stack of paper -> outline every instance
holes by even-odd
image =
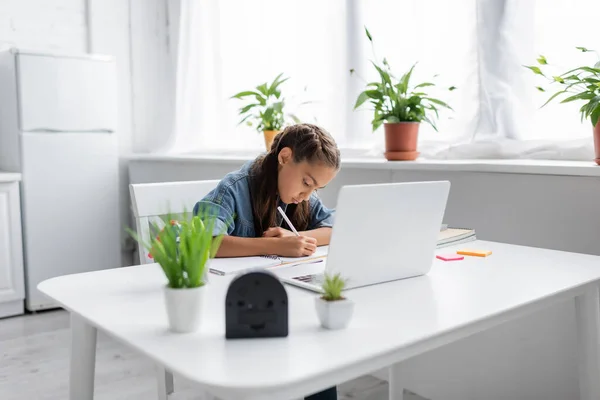
[[[449,227],[444,230],[439,232],[438,239],[437,248],[441,248],[464,243],[470,242],[476,240],[475,230],[471,229],[459,228],[455,228]]]

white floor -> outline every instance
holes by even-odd
[[[68,314],[60,310],[56,310],[0,320],[0,400],[63,400],[68,398],[68,368],[70,335]],[[156,398],[154,367],[143,357],[131,351],[105,335],[99,333],[96,372],[95,400],[147,400]],[[387,383],[369,376],[340,385],[339,389],[339,400],[380,400],[387,399]],[[169,400],[201,400],[202,396],[195,393],[185,381],[176,377],[175,384],[176,392]],[[403,400],[420,400],[420,397],[407,393]]]

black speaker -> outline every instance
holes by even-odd
[[[275,275],[269,272],[261,270],[244,273],[238,276],[231,282],[227,292],[225,308],[226,339],[245,338],[286,337],[288,333],[288,300],[287,293],[283,285]]]

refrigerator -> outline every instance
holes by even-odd
[[[0,170],[22,173],[21,196],[26,295],[25,306],[31,311],[58,307],[37,290],[37,285],[44,280],[58,276],[117,267],[121,264],[120,240],[117,123],[117,90],[115,61],[109,56],[78,54],[53,54],[11,48],[0,50]]]

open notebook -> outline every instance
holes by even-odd
[[[301,257],[297,258],[289,257],[271,256],[245,257],[223,258],[216,258],[211,260],[209,264],[209,271],[214,274],[221,275],[235,274],[249,270],[260,268],[271,268],[281,266],[292,266],[310,263],[322,262],[327,255],[328,250],[328,246],[322,246],[317,248],[316,252],[312,255],[308,257]]]

